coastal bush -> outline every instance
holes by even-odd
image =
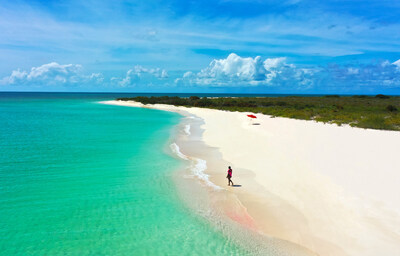
[[[334,105],[335,108],[336,106],[336,110],[333,111],[343,110],[345,108],[341,105]]]
[[[379,94],[375,96],[376,98],[383,99],[388,99],[391,97],[386,95],[380,94]]]
[[[218,97],[212,98],[192,96],[186,98],[174,96],[148,97],[140,96],[132,98],[120,98],[117,100],[132,100],[140,102],[144,104],[153,104],[157,103],[168,104],[179,106],[191,106],[218,109],[230,111],[235,111],[261,113],[273,116],[278,116],[298,119],[313,120],[328,123],[335,123],[339,125],[347,124],[357,127],[377,129],[400,130],[400,115],[397,113],[400,108],[400,97],[394,96],[373,96],[357,95],[353,96],[328,97],[324,96],[304,97],[297,96],[279,97]]]
[[[194,102],[193,106],[198,107],[207,107],[214,106],[213,102],[209,99],[205,97],[204,97],[199,100],[195,102]]]
[[[240,101],[237,105],[237,106],[242,107],[257,107],[257,104],[256,106],[255,101]]]
[[[362,128],[370,128],[377,129],[388,130],[393,129],[392,125],[388,124],[385,122],[385,118],[381,116],[370,116],[361,120],[356,126]]]
[[[398,110],[395,106],[391,105],[389,105],[386,107],[386,111],[387,110],[390,112],[396,112]]]
[[[275,104],[273,102],[267,101],[263,101],[259,104],[262,106],[269,107],[267,106],[272,106]]]
[[[228,99],[223,101],[219,104],[222,106],[227,107],[237,106],[237,102],[236,100]]]
[[[191,101],[195,101],[200,99],[200,97],[196,96],[190,96],[189,99]]]

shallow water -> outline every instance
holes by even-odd
[[[96,104],[99,100],[114,99],[115,95],[94,95],[76,94],[72,96],[60,94],[0,94],[0,255],[194,255],[244,255],[248,253],[198,215],[189,210],[180,200],[171,177],[183,164],[164,152],[172,128],[181,118],[178,114],[154,110]]]

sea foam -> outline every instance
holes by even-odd
[[[204,172],[207,168],[207,164],[205,160],[197,158],[191,157],[185,155],[181,152],[179,147],[176,143],[172,143],[170,146],[171,150],[180,158],[191,162],[190,169],[192,171],[193,175],[200,179],[201,180],[208,186],[218,190],[223,188],[213,183],[209,180],[209,175],[208,175]]]
[[[173,153],[174,153],[180,158],[185,160],[189,160],[189,158],[185,155],[182,153],[181,152],[179,147],[176,143],[172,143],[170,146],[171,149]]]
[[[191,128],[189,124],[187,124],[186,126],[185,124],[184,131],[187,135],[190,135],[191,134],[190,129]]]

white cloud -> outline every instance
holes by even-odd
[[[233,53],[231,53],[226,59],[214,60],[211,62],[207,68],[202,70],[198,75],[199,78],[213,79],[217,82],[219,80],[227,80],[256,81],[263,80],[265,77],[265,70],[260,56],[253,58],[243,58]]]
[[[75,85],[92,82],[99,83],[103,81],[103,76],[99,73],[94,73],[87,75],[83,73],[83,69],[81,65],[77,64],[70,64],[62,65],[55,62],[53,62],[37,67],[32,67],[30,71],[21,71],[20,69],[12,71],[11,75],[3,78],[1,82],[4,85],[42,85],[46,86],[57,85]]]
[[[268,58],[264,60],[259,56],[253,58],[249,57],[245,58],[239,56],[232,52],[226,59],[213,60],[207,67],[196,74],[187,71],[182,77],[175,80],[176,84],[196,85],[219,86],[258,86],[263,85],[267,86],[282,85],[289,83],[295,83],[299,85],[308,87],[313,82],[310,78],[314,71],[310,69],[298,69],[295,65],[286,63],[286,58]]]
[[[213,60],[206,68],[197,73],[187,72],[181,77],[175,80],[176,85],[197,86],[213,86],[217,87],[240,86],[279,86],[284,88],[303,89],[307,89],[313,87],[350,87],[355,86],[359,88],[371,86],[400,87],[400,60],[394,62],[384,61],[378,63],[346,66],[340,65],[330,65],[323,67],[300,68],[288,63],[284,57],[276,58],[268,58],[264,60],[259,56],[252,58],[244,58],[232,53],[225,59]]]
[[[354,75],[359,74],[359,69],[357,68],[350,67],[349,69],[348,67],[347,73],[350,75]]]
[[[121,86],[124,87],[128,86],[137,85],[141,83],[153,84],[154,79],[159,80],[170,78],[166,70],[158,68],[154,68],[148,69],[143,67],[139,65],[137,65],[132,69],[128,70],[125,77],[124,78],[120,78],[114,77],[110,80],[115,81]]]
[[[400,59],[396,61],[392,63],[392,64],[396,66],[398,70],[399,69],[400,71]]]

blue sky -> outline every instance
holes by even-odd
[[[186,92],[308,93],[372,94],[379,93],[400,94],[400,24],[400,1],[342,0],[309,1],[303,0],[255,0],[173,1],[164,0],[128,1],[117,0],[109,1],[38,1],[0,0],[0,91],[69,91]]]

